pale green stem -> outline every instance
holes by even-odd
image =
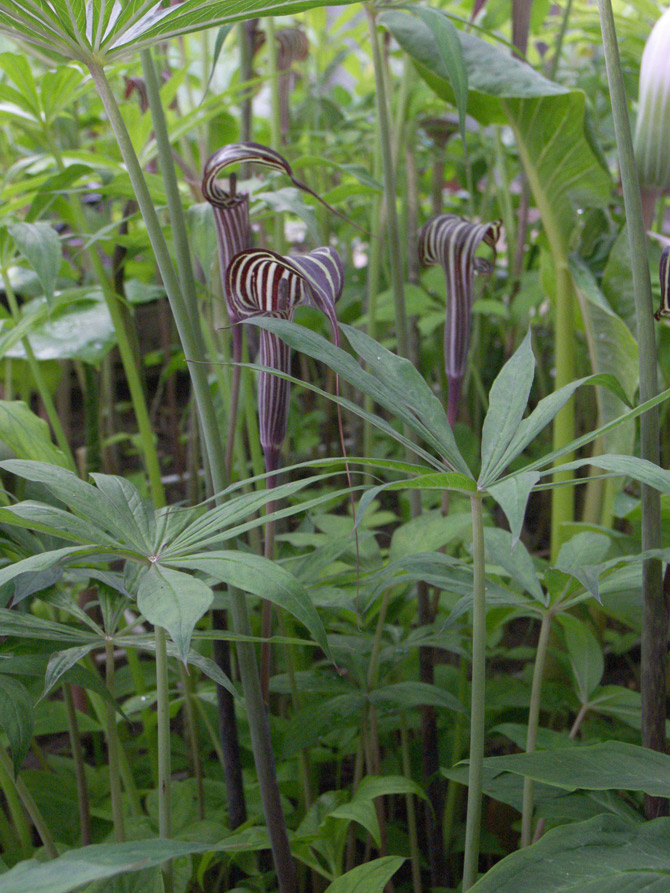
[[[33,853],[33,846],[31,830],[25,816],[14,778],[12,764],[7,771],[3,762],[0,757],[0,789],[5,799],[14,830],[20,842],[21,854],[24,859],[29,859]]]
[[[85,766],[74,701],[70,685],[66,684],[62,687],[64,701],[66,708],[69,734],[76,779],[78,806],[80,821],[81,842],[83,847],[92,843],[91,832],[91,820],[88,790],[85,771]]]
[[[378,680],[379,654],[380,654],[382,635],[387,611],[390,592],[390,586],[384,590],[378,616],[368,670],[367,685],[369,692],[377,686]]]
[[[50,859],[57,858],[58,852],[48,827],[35,801],[20,777],[14,778],[12,763],[4,747],[0,744],[0,767],[6,775],[10,785],[13,784],[18,795],[42,841]]]
[[[158,802],[159,836],[165,839],[171,838],[171,761],[169,707],[169,690],[168,667],[165,629],[157,626],[154,630],[156,661],[157,708],[158,770]],[[164,879],[167,893],[172,893],[174,888],[172,862],[166,862],[163,867]]]
[[[564,9],[560,29],[557,40],[554,54],[552,58],[548,73],[548,77],[551,81],[555,79],[558,69],[565,35],[567,30],[572,4],[572,0],[567,0]]]
[[[413,794],[406,794],[406,808],[412,870],[412,885],[413,893],[422,893],[421,879],[420,856],[414,798]],[[409,741],[405,713],[401,711],[400,716],[401,745],[403,773],[407,779],[412,780],[409,752]]]
[[[486,605],[485,582],[485,554],[482,498],[479,494],[471,496],[471,506],[473,529],[473,629],[472,652],[471,715],[470,745],[463,887],[463,891],[467,890],[477,881],[481,819],[483,764],[485,737],[485,685],[486,663]]]
[[[28,337],[22,337],[20,342],[24,350],[29,367],[59,447],[69,462],[72,470],[77,468],[66,436],[51,394],[33,350]],[[1,271],[3,285],[14,323],[18,325],[21,318],[19,307],[5,267]]]
[[[388,229],[388,242],[395,315],[398,353],[406,359],[409,355],[409,343],[404,293],[404,278],[402,266],[402,250],[396,204],[396,188],[390,120],[383,65],[374,7],[366,2],[365,9],[367,14],[375,77],[378,122],[380,135],[386,204],[386,218]]]
[[[558,258],[554,255],[556,289],[555,310],[555,366],[556,370],[555,389],[557,390],[574,380],[575,376],[574,285],[565,257]],[[563,541],[563,525],[570,523],[574,520],[574,487],[560,486],[552,491],[551,558],[555,561]],[[556,416],[553,428],[553,449],[558,450],[575,439],[575,419],[574,400],[569,400]],[[555,485],[571,479],[573,475],[569,472],[560,472],[553,477]],[[569,453],[556,463],[570,462],[573,457],[573,453]]]
[[[104,298],[112,320],[118,347],[138,427],[142,451],[147,471],[152,498],[158,503],[164,496],[160,466],[156,449],[156,444],[146,403],[144,391],[135,356],[119,301],[110,283],[108,275],[95,246],[91,246],[87,252],[91,268],[102,290]],[[78,201],[74,197],[69,203],[75,224],[81,234],[86,234],[88,228],[84,213]],[[58,147],[48,134],[50,148],[57,167],[61,172],[64,168],[64,163]]]
[[[116,843],[125,841],[125,833],[121,790],[118,731],[116,721],[116,710],[114,702],[115,683],[114,646],[112,639],[108,639],[105,643],[106,665],[106,683],[110,698],[105,704],[106,716],[106,732],[108,752],[108,764],[114,833]]]
[[[445,801],[443,828],[445,850],[448,856],[452,846],[457,802],[462,788],[460,783],[450,778]],[[465,717],[459,712],[455,718],[455,726],[453,736],[451,759],[450,765],[454,766],[461,759],[464,734],[464,723]],[[467,698],[468,680],[468,662],[462,654],[459,660],[458,685],[458,700],[464,704]]]
[[[183,694],[184,716],[186,726],[191,766],[196,786],[196,794],[199,820],[205,820],[205,806],[202,763],[200,756],[199,735],[197,720],[194,705],[194,696],[191,683],[191,679],[184,664],[179,661],[178,666],[180,685]]]
[[[190,315],[192,328],[196,331],[200,330],[197,302],[196,286],[184,215],[164,110],[160,98],[160,90],[156,70],[150,50],[146,49],[140,52],[143,72],[146,83],[148,104],[153,123],[161,175],[164,183],[175,251],[179,281],[186,309]]]
[[[195,361],[189,366],[202,434],[205,460],[216,494],[224,490],[224,454],[204,365],[200,361],[203,354],[198,330],[192,326],[189,311],[182,296],[179,283],[136,153],[112,91],[102,68],[92,61],[89,68],[113,129],[128,171],[164,283],[179,335],[186,357]],[[280,893],[291,893],[295,888],[295,870],[290,851],[277,780],[267,718],[261,695],[255,653],[251,643],[243,642],[238,645],[238,656],[262,798],[272,846]],[[249,614],[245,596],[238,590],[230,588],[231,612],[235,633],[251,636]]]
[[[146,707],[141,710],[142,722],[151,771],[151,777],[157,787],[158,781],[158,760],[156,740],[153,734],[155,719],[153,711]],[[136,694],[142,697],[147,693],[140,661],[136,653],[132,648],[128,648],[125,653]]]
[[[543,614],[541,624],[535,658],[528,721],[526,747],[526,753],[531,753],[535,751],[536,746],[541,704],[541,692],[551,624],[552,615],[549,611]],[[522,806],[522,819],[521,842],[522,848],[531,844],[534,801],[534,784],[531,778],[526,777],[524,780]]]
[[[640,401],[644,402],[656,396],[658,391],[656,346],[653,315],[653,307],[645,228],[627,107],[627,101],[619,56],[614,18],[610,0],[598,0],[605,56],[625,206],[635,301],[639,363]],[[653,558],[644,562],[642,585],[642,649],[641,660],[642,744],[655,750],[666,752],[666,677],[668,626],[668,612],[663,593],[661,561]],[[658,491],[646,485],[641,486],[642,515],[642,547],[643,551],[660,548],[661,543],[660,495]],[[640,419],[640,450],[642,459],[659,464],[659,419],[658,408],[643,413]],[[651,803],[647,800],[647,810],[653,815]]]
[[[281,144],[281,115],[279,81],[279,75],[277,59],[277,44],[274,17],[270,16],[265,19],[267,38],[268,71],[271,95],[271,115],[270,119],[271,141],[271,148],[279,151]]]

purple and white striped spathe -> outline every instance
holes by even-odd
[[[268,250],[245,250],[236,255],[229,264],[226,275],[226,287],[238,319],[242,320],[261,315],[287,319],[292,319],[295,308],[302,303],[317,307],[329,317],[338,341],[335,305],[342,293],[344,277],[340,258],[334,248],[324,247],[303,256],[285,257]],[[288,410],[289,382],[270,373],[263,372],[259,374],[258,396],[260,437],[268,470],[276,469],[279,452],[286,435]],[[287,374],[290,370],[290,352],[286,344],[273,333],[261,330],[259,360],[260,364]]]
[[[474,292],[475,253],[482,241],[493,250],[495,263],[495,248],[500,232],[501,222],[474,224],[457,215],[441,213],[426,223],[419,233],[419,257],[423,265],[439,265],[444,269],[446,280],[446,317],[444,339],[445,368],[450,385],[449,408],[450,422],[455,420],[461,384],[466,369],[471,327],[471,314]],[[494,264],[478,259],[476,269],[490,273]]]

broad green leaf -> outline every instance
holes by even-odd
[[[37,554],[0,568],[0,587],[21,574],[32,572],[38,572],[46,570],[60,563],[66,564],[70,561],[75,561],[81,558],[97,555],[100,549],[90,546],[72,546]]]
[[[429,706],[459,712],[465,712],[465,709],[458,699],[448,692],[434,685],[409,680],[396,683],[376,689],[370,692],[369,699],[380,710],[390,710],[394,713],[398,710],[410,710],[422,706]]]
[[[14,773],[18,774],[30,745],[33,732],[33,704],[29,693],[19,681],[7,675],[0,674],[0,726],[7,736],[11,748]]]
[[[213,594],[209,586],[191,575],[183,573],[164,566],[154,564],[144,575],[140,582],[137,597],[138,608],[153,625],[165,627],[176,646],[180,657],[186,664],[188,656],[192,632],[197,622],[211,606]]]
[[[482,462],[479,480],[479,487],[485,487],[491,479],[491,473],[497,466],[518,429],[525,412],[534,377],[535,359],[532,350],[530,332],[530,328],[518,349],[504,366],[493,383],[489,396],[489,408],[483,424],[481,454]]]
[[[358,800],[373,799],[380,796],[403,794],[412,794],[426,800],[426,795],[420,786],[411,780],[403,776],[390,776],[366,776],[361,782],[357,789],[353,799]]]
[[[656,489],[665,494],[670,494],[670,472],[642,458],[631,456],[604,455],[592,457],[588,459],[578,460],[554,467],[551,471],[541,471],[542,476],[559,471],[576,469],[588,465],[592,465],[596,468],[601,468],[615,475],[621,475],[635,479]]]
[[[269,847],[267,841],[258,833],[259,829],[247,828],[219,842],[206,844],[187,841],[157,839],[138,840],[122,843],[111,843],[94,845],[71,850],[48,862],[42,862],[32,859],[21,862],[0,877],[0,893],[71,893],[82,888],[86,884],[110,878],[129,872],[143,870],[160,865],[169,860],[192,854],[203,854],[209,852],[250,852]]]
[[[52,442],[48,424],[32,412],[23,401],[2,401],[0,403],[0,440],[20,459],[41,461],[64,467],[70,466],[67,457]]]
[[[493,497],[503,510],[509,522],[514,544],[518,541],[524,522],[527,504],[531,491],[540,478],[539,472],[528,471],[514,474],[505,480],[488,486],[488,492]]]
[[[72,472],[40,462],[31,462],[15,460],[9,460],[0,463],[0,467],[26,479],[46,486],[51,493],[77,513],[110,532],[122,542],[135,548],[141,555],[145,554],[144,544],[137,534],[137,526],[126,519],[125,515],[119,516],[116,511],[111,509],[109,500],[99,489],[81,480]]]
[[[91,522],[60,508],[44,503],[31,500],[27,500],[13,505],[0,508],[0,520],[5,523],[19,526],[77,542],[90,544],[92,539],[98,544],[113,546],[115,541],[103,530]]]
[[[639,379],[637,342],[624,320],[615,313],[598,287],[592,274],[583,262],[571,257],[570,268],[575,284],[585,326],[592,370],[599,373],[608,373],[616,377],[627,396],[630,406],[636,391]],[[597,388],[596,395],[599,415],[598,424],[603,425],[619,417],[626,407],[617,395],[604,388]],[[616,429],[604,437],[604,452],[620,454],[632,453],[635,432],[634,425],[628,424]]]
[[[133,542],[142,544],[147,553],[162,544],[154,543],[156,527],[153,509],[141,495],[137,489],[131,482],[120,476],[91,473],[91,477],[95,483],[98,490],[108,502],[110,514],[114,514],[123,519],[123,527],[133,531]]]
[[[192,245],[192,249],[201,265],[209,284],[211,280],[212,265],[217,252],[217,237],[212,206],[208,201],[190,205],[187,211],[187,221]]]
[[[536,781],[566,789],[605,790],[609,789],[641,791],[652,796],[670,797],[670,756],[639,746],[618,741],[608,741],[599,744],[530,753],[488,758],[484,761],[486,766],[496,772],[510,772],[531,778]]]
[[[599,591],[599,579],[604,567],[598,563],[603,561],[611,545],[611,541],[606,535],[592,531],[584,531],[573,536],[570,540],[563,544],[556,560],[556,568],[578,580],[596,599],[600,600]]]
[[[170,567],[196,570],[209,575],[218,581],[266,599],[291,614],[307,628],[321,648],[328,654],[329,648],[322,622],[304,587],[294,576],[281,566],[257,555],[231,551],[214,551],[177,559],[169,559]]]
[[[666,889],[670,869],[670,855],[667,844],[670,833],[670,819],[664,818],[641,824],[615,816],[601,815],[584,822],[564,825],[547,833],[535,844],[506,857],[470,888],[472,893],[601,893],[649,893]]]
[[[385,887],[388,882],[399,869],[405,861],[404,857],[388,856],[373,860],[363,865],[358,866],[336,880],[328,886],[325,893],[383,893]]]
[[[116,336],[109,311],[99,290],[89,289],[70,300],[63,300],[44,321],[31,327],[28,336],[33,352],[38,360],[53,360],[72,359],[98,365],[116,343]],[[5,351],[6,356],[25,359],[25,351],[20,343]],[[33,305],[40,303],[44,299],[37,299],[24,308],[24,313],[33,311]]]
[[[57,623],[52,621],[47,621],[31,615],[7,609],[0,609],[0,636],[10,636],[40,640],[77,644],[100,642],[99,637],[88,631],[83,631],[71,625]]]
[[[545,605],[546,599],[536,573],[533,561],[524,544],[519,540],[515,541],[512,534],[501,528],[486,528],[485,529],[485,539],[487,556],[490,560],[504,568],[518,584],[538,601]]]
[[[393,533],[388,557],[393,561],[420,552],[429,552],[436,551],[444,546],[452,540],[466,536],[472,527],[472,520],[469,512],[462,512],[454,513],[444,516],[440,509],[425,512],[396,528]]]
[[[40,699],[45,698],[50,691],[58,682],[65,673],[82,659],[88,655],[95,647],[99,647],[99,643],[89,643],[84,645],[62,651],[56,652],[50,657],[46,670],[44,684],[44,688]]]
[[[359,727],[362,713],[365,708],[366,701],[365,694],[358,692],[351,692],[319,702],[318,710],[311,704],[295,712],[289,721],[282,745],[281,758],[285,759],[299,753],[301,749],[311,746],[335,729],[341,729],[351,726]]]
[[[7,228],[15,242],[18,249],[36,273],[44,291],[47,301],[52,301],[54,297],[54,291],[62,262],[62,250],[59,236],[50,224],[42,222],[32,223],[21,222],[8,224]]]
[[[563,613],[558,615],[558,620],[563,629],[568,650],[568,654],[576,686],[578,696],[582,704],[588,703],[591,695],[600,683],[604,670],[604,661],[602,649],[591,630],[586,623],[571,615]]]

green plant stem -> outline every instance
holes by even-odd
[[[187,358],[194,361],[189,364],[195,400],[201,428],[204,458],[216,494],[224,489],[224,454],[204,363],[199,331],[192,324],[157,216],[138,160],[117,103],[103,69],[98,63],[90,62],[89,68],[113,129],[130,177],[164,283],[183,349]],[[291,893],[295,888],[295,868],[292,860],[279,792],[267,719],[261,695],[255,653],[251,643],[243,642],[238,644],[238,657],[262,799],[272,846],[280,893]],[[230,588],[231,612],[235,633],[251,636],[251,628],[246,598],[238,589]]]
[[[112,320],[118,347],[139,431],[141,446],[148,477],[152,498],[156,501],[160,500],[163,488],[156,444],[146,403],[144,389],[133,348],[119,300],[111,284],[107,273],[95,246],[91,246],[87,252],[91,268],[102,290],[104,298]],[[87,233],[87,223],[82,207],[76,199],[72,199],[69,204],[77,229],[83,234]],[[59,172],[64,170],[64,163],[59,149],[49,134],[49,145]]]
[[[536,651],[532,683],[526,742],[526,753],[531,753],[535,751],[538,731],[541,701],[541,692],[552,617],[551,612],[547,611],[542,618]],[[525,778],[523,787],[522,814],[521,847],[528,846],[531,842],[534,799],[534,787],[532,778]]]
[[[164,110],[161,102],[158,78],[150,49],[140,51],[141,62],[147,90],[147,98],[153,124],[161,175],[164,183],[173,238],[179,281],[187,311],[190,315],[192,328],[196,331],[200,330],[197,302],[196,286],[184,215]]]
[[[623,77],[620,61],[613,13],[610,0],[598,1],[621,176],[630,252],[635,301],[639,360],[640,402],[654,398],[658,392],[656,346],[653,317],[653,308],[645,229]],[[668,607],[663,590],[661,562],[657,558],[643,562],[642,599],[641,707],[642,711],[642,744],[654,750],[666,752],[666,675],[668,628]],[[661,546],[660,496],[657,490],[642,484],[642,550],[655,549]],[[642,458],[655,464],[659,463],[659,410],[655,408],[644,413],[640,419],[640,450]],[[648,819],[667,811],[667,800],[646,797],[645,808]]]
[[[450,778],[445,799],[444,819],[443,823],[444,845],[447,856],[450,854],[454,835],[454,826],[457,802],[463,785]],[[459,712],[455,719],[450,766],[454,766],[461,759],[462,753],[464,733],[464,723],[465,717]],[[461,703],[465,703],[468,692],[468,662],[462,654],[459,660],[458,683],[458,698]]]
[[[377,30],[376,15],[373,5],[365,3],[374,68],[378,122],[380,137],[386,206],[386,219],[388,230],[388,244],[395,315],[398,353],[406,359],[409,355],[409,343],[404,291],[404,278],[402,266],[402,250],[396,204],[396,186],[393,159],[392,137],[382,55]]]
[[[196,786],[196,794],[199,820],[205,820],[205,805],[202,762],[200,756],[200,739],[194,701],[191,679],[184,664],[179,661],[178,666],[180,685],[183,695],[184,720],[187,731],[187,735],[191,767]]]
[[[3,762],[0,758],[0,789],[4,796],[14,830],[20,842],[21,855],[25,859],[29,859],[33,853],[33,846],[31,830],[27,821],[15,783],[12,766],[10,766],[11,771],[6,771]]]
[[[5,779],[0,779],[6,791],[9,785],[13,785],[19,798],[35,827],[51,860],[58,857],[58,852],[48,827],[35,801],[20,777],[14,778],[13,765],[5,748],[0,744],[0,768],[6,777]]]
[[[112,640],[108,639],[105,644],[106,666],[106,684],[112,701],[107,701],[105,705],[106,715],[106,732],[108,752],[108,763],[114,832],[114,838],[117,843],[125,841],[125,833],[121,790],[118,731],[116,721],[116,710],[113,702],[115,687],[114,645]]]
[[[155,721],[155,715],[150,708],[146,707],[141,710],[142,723],[152,777],[155,786],[158,786],[158,758],[156,741],[153,732]],[[134,649],[128,648],[125,652],[135,691],[141,698],[147,693],[140,661]]]
[[[270,16],[265,19],[267,38],[268,73],[270,85],[271,101],[270,129],[271,135],[271,147],[276,150],[280,149],[282,139],[281,128],[281,112],[277,44],[276,33],[274,17]]]
[[[76,465],[72,452],[50,392],[41,370],[39,363],[36,358],[28,337],[22,337],[20,342],[24,350],[29,367],[59,447],[69,462],[72,470],[76,470]],[[2,267],[1,274],[3,285],[14,323],[18,325],[21,318],[19,307],[5,267]]]
[[[156,663],[157,707],[158,778],[158,801],[159,837],[166,839],[171,838],[171,800],[170,796],[171,778],[171,760],[169,710],[169,690],[168,665],[165,628],[155,627],[154,632]],[[163,868],[166,893],[173,893],[173,877],[172,862],[166,862]]]
[[[564,8],[559,32],[556,43],[555,51],[550,64],[548,72],[548,79],[554,80],[558,70],[564,39],[567,30],[572,4],[572,0],[567,0]]]
[[[418,841],[416,814],[413,794],[406,794],[406,803],[407,818],[412,870],[412,885],[413,893],[422,893],[420,859],[420,853]],[[407,779],[412,780],[409,752],[409,745],[407,725],[405,713],[401,711],[400,718],[401,746],[403,773]]]
[[[92,842],[91,829],[91,818],[83,752],[72,691],[70,684],[64,684],[62,690],[67,714],[68,728],[76,778],[78,806],[80,821],[81,845],[86,846]]]
[[[463,891],[467,890],[477,881],[482,799],[482,782],[485,736],[485,684],[486,662],[486,606],[485,583],[485,555],[482,498],[479,494],[471,496],[471,506],[473,530],[473,629],[472,652],[471,717],[470,746],[463,886]]]
[[[240,64],[240,79],[244,85],[253,79],[253,67],[252,50],[244,21],[237,24],[237,36],[239,48]],[[240,138],[242,142],[252,141],[252,97],[248,87],[242,93],[241,107]],[[247,170],[243,170],[243,178],[247,176]]]
[[[575,377],[574,294],[572,279],[565,257],[554,255],[554,263],[556,287],[555,320],[555,366],[556,370],[555,385],[556,390],[571,382]],[[551,559],[555,561],[563,541],[563,525],[574,520],[574,487],[560,486],[552,491],[551,530]],[[569,400],[556,416],[553,428],[553,449],[560,449],[575,438],[575,419],[574,400]],[[572,478],[569,472],[560,472],[553,477],[555,485]],[[569,462],[574,458],[574,453],[569,453],[560,461]]]

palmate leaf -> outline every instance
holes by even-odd
[[[42,50],[88,63],[94,61],[103,65],[156,43],[193,32],[249,19],[258,16],[294,14],[316,7],[342,4],[343,0],[188,0],[178,5],[165,7],[161,0],[50,0],[4,0],[0,9],[0,32]]]
[[[9,676],[0,674],[0,726],[7,736],[11,748],[14,773],[18,773],[30,745],[33,729],[33,704],[29,694],[25,687],[18,681]]]

